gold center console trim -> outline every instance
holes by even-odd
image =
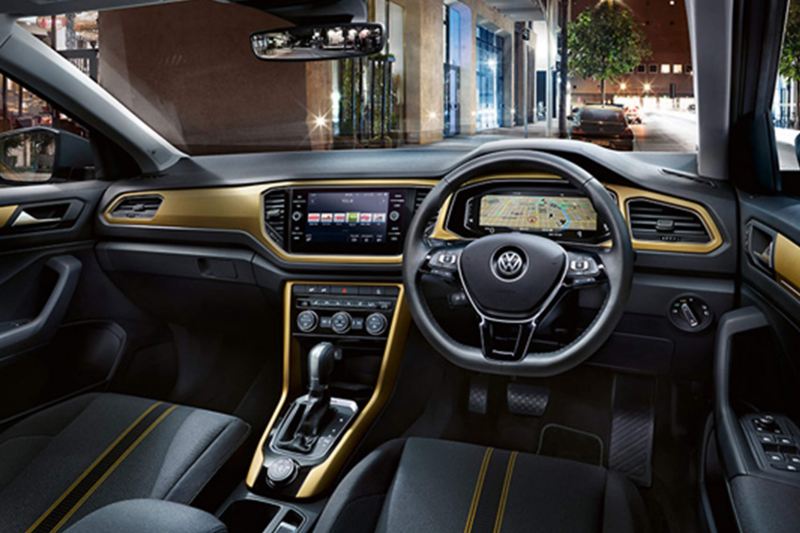
[[[395,283],[337,283],[337,285],[354,286],[374,286],[397,287],[399,291],[389,330],[377,380],[371,396],[325,460],[310,470],[295,495],[298,499],[316,497],[329,489],[346,462],[391,396],[401,362],[410,323],[410,316],[405,302],[403,285]],[[292,288],[299,284],[326,284],[331,282],[304,281],[300,282],[287,282],[284,291],[284,321],[283,376],[281,396],[255,451],[246,480],[248,487],[256,488],[263,466],[264,457],[263,450],[271,431],[287,404],[302,394],[299,347],[292,337]]]

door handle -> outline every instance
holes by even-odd
[[[19,213],[11,225],[11,227],[26,227],[51,224],[62,222],[63,218],[61,217],[52,217],[38,218],[24,210]]]

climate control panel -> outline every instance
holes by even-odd
[[[392,315],[395,309],[399,290],[396,286],[374,285],[326,285],[295,283],[292,288],[292,305],[294,312],[293,330],[297,334],[308,336],[384,338],[390,325]]]

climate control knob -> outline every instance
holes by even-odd
[[[334,314],[331,318],[331,328],[335,333],[340,334],[344,334],[351,330],[352,322],[352,318],[350,314],[343,311],[341,311]]]
[[[380,313],[372,313],[365,319],[365,330],[371,335],[376,336],[380,335],[386,331],[388,324],[386,317]]]
[[[309,310],[305,310],[298,314],[296,320],[296,324],[298,328],[301,332],[307,333],[315,330],[319,322],[319,318],[316,312]]]

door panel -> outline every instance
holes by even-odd
[[[109,379],[125,341],[124,331],[99,310],[103,307],[89,295],[99,296],[101,270],[97,267],[93,246],[93,215],[108,183],[98,181],[44,184],[0,188],[0,339],[0,426],[4,419],[104,382]]]

